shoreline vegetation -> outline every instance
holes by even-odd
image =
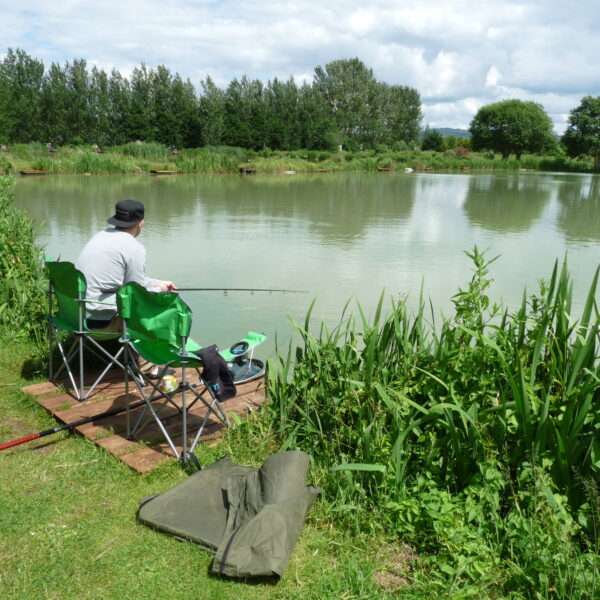
[[[167,146],[153,142],[133,142],[125,145],[107,147],[100,150],[88,145],[58,147],[51,152],[43,143],[15,144],[5,146],[0,152],[0,174],[15,174],[25,170],[38,170],[53,174],[144,174],[153,170],[189,174],[236,174],[243,171],[258,174],[295,173],[404,171],[408,169],[416,172],[434,171],[527,170],[587,173],[595,172],[593,160],[589,158],[570,158],[563,154],[553,155],[524,155],[518,160],[514,158],[503,159],[500,155],[492,152],[472,152],[461,146],[441,152],[426,150],[392,149],[383,144],[374,149],[358,151],[334,151],[310,150],[275,151],[267,148],[258,151],[226,146],[211,146],[194,149],[172,150]]]
[[[243,464],[256,465],[276,451],[299,448],[312,455],[309,481],[325,490],[310,513],[284,578],[276,585],[235,583],[208,576],[211,556],[198,547],[148,529],[134,519],[139,500],[147,495],[167,490],[187,475],[173,462],[142,478],[84,439],[67,433],[5,451],[0,462],[3,508],[0,515],[2,573],[0,583],[6,597],[115,598],[163,597],[167,600],[195,596],[244,599],[255,598],[456,598],[593,600],[600,594],[600,404],[598,350],[600,319],[596,299],[598,271],[590,284],[583,314],[576,322],[571,316],[572,284],[566,264],[557,264],[547,280],[512,314],[488,296],[491,261],[475,248],[467,253],[473,264],[473,277],[452,298],[454,313],[435,322],[423,297],[417,314],[409,314],[400,300],[384,315],[384,295],[372,318],[348,304],[335,328],[310,326],[312,306],[303,324],[294,324],[303,342],[296,348],[278,349],[268,368],[269,405],[229,429],[217,444],[196,449],[202,465],[226,455]],[[52,419],[19,387],[45,378],[48,348],[44,339],[44,275],[31,221],[11,204],[12,177],[0,177],[0,278],[0,326],[4,342],[0,348],[0,443],[51,426]]]

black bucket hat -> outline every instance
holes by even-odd
[[[123,227],[125,228],[133,226],[143,220],[145,212],[144,206],[141,202],[131,199],[116,202],[115,209],[115,215],[107,219],[107,222],[117,227]]]

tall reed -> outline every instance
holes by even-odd
[[[592,280],[583,313],[576,321],[572,312],[573,289],[566,265],[556,264],[549,281],[541,286],[539,294],[524,298],[518,311],[511,313],[488,297],[489,262],[477,248],[468,254],[474,263],[474,274],[467,287],[453,296],[454,315],[438,324],[427,322],[423,298],[416,313],[409,315],[404,302],[395,302],[389,315],[383,316],[383,295],[372,319],[367,318],[359,305],[357,316],[348,315],[347,308],[338,325],[331,330],[322,324],[317,334],[310,333],[310,310],[304,324],[294,324],[304,344],[270,363],[269,390],[273,419],[286,447],[301,447],[311,452],[319,463],[349,474],[337,478],[333,493],[362,489],[367,502],[374,506],[394,496],[402,483],[428,472],[436,483],[456,492],[464,489],[481,475],[481,466],[493,458],[505,466],[512,478],[528,463],[543,466],[575,510],[587,501],[580,482],[587,481],[597,488],[600,472],[598,432],[600,428],[599,370],[597,348],[600,320],[595,300],[599,272]]]

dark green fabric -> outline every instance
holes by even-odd
[[[54,294],[53,304],[56,309],[56,313],[50,317],[54,326],[61,331],[80,332],[79,312],[82,311],[82,326],[81,331],[86,333],[94,339],[99,340],[114,339],[120,337],[118,333],[98,332],[88,329],[85,311],[85,302],[87,290],[87,284],[84,274],[75,268],[74,263],[63,261],[46,261],[46,268],[52,290]]]
[[[117,302],[119,315],[126,323],[128,337],[136,350],[145,359],[154,364],[163,365],[200,367],[202,363],[196,355],[188,355],[203,348],[189,337],[192,324],[192,311],[182,298],[175,292],[158,293],[149,291],[139,284],[131,282],[124,285],[117,293]],[[243,340],[248,342],[250,348],[262,343],[267,337],[263,334],[249,332]],[[225,350],[220,353],[227,362],[233,360],[236,356]],[[181,354],[182,340],[186,337],[186,357]]]
[[[46,264],[49,279],[55,296],[57,312],[53,320],[60,329],[66,331],[79,331],[79,312],[81,304],[79,299],[85,297],[86,289],[86,283],[85,278],[81,272],[76,269],[72,263],[68,262],[50,262]]]
[[[147,360],[156,364],[174,364],[181,360],[182,338],[189,336],[191,325],[191,310],[176,292],[152,293],[137,283],[127,283],[117,293],[117,303],[119,315],[126,323],[128,335],[137,351]],[[191,356],[188,362],[194,366],[202,365],[197,357]],[[190,341],[186,348],[191,347],[195,349],[197,345]]]
[[[258,469],[234,464],[225,458],[196,473],[164,494],[141,500],[138,516],[142,522],[173,535],[193,541],[214,552],[213,573],[240,578],[282,576],[309,509],[321,490],[305,484],[309,461],[308,455],[300,451],[289,451],[273,455]]]

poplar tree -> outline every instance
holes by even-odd
[[[6,55],[0,64],[0,135],[3,142],[19,141],[23,142],[38,141],[41,135],[41,92],[43,84],[44,66],[42,62],[32,58],[22,50],[9,48]]]
[[[198,103],[199,130],[200,140],[200,144],[204,146],[214,146],[223,144],[225,136],[225,93],[219,88],[215,84],[211,77],[207,76],[201,83],[202,89],[202,93]]]

